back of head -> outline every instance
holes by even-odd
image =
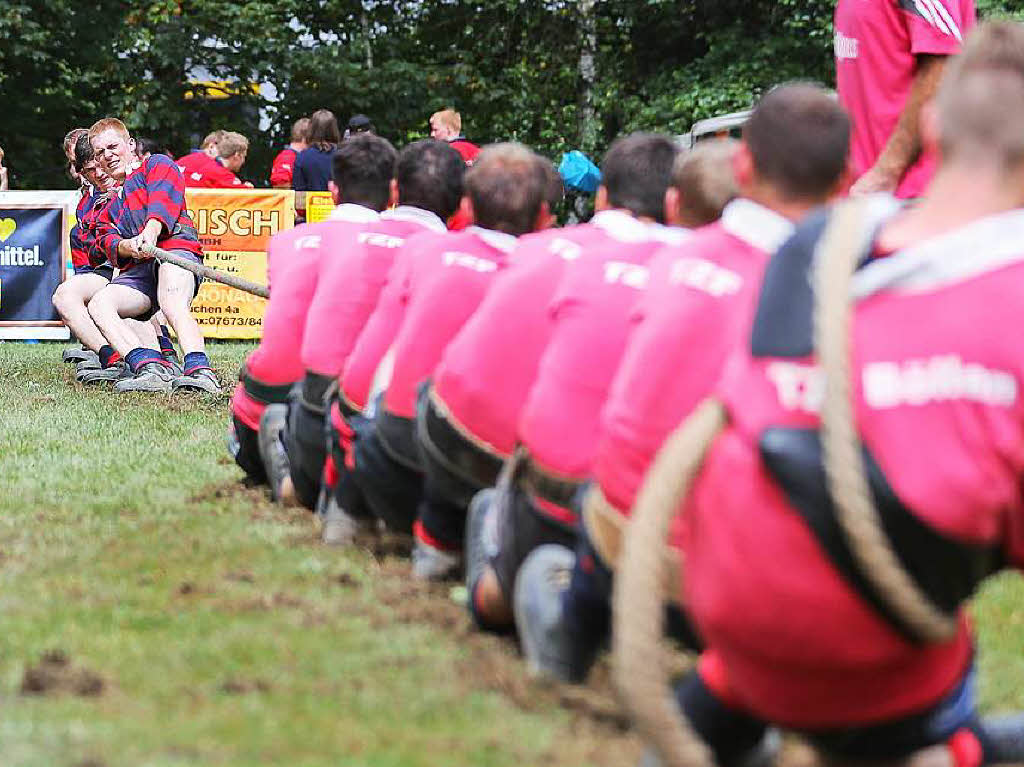
[[[169,155],[169,152],[155,139],[148,137],[139,137],[136,141],[136,151],[139,156],[159,154]]]
[[[381,212],[387,206],[390,194],[390,185],[396,161],[396,151],[387,140],[371,134],[360,134],[342,143],[334,153],[332,161],[333,179],[340,191],[339,202],[359,204]]]
[[[323,151],[328,151],[341,140],[340,133],[336,118],[330,110],[320,109],[313,113],[310,120],[309,144]]]
[[[304,117],[295,121],[291,130],[291,142],[300,143],[309,143],[310,124],[311,122],[308,117]]]
[[[672,176],[672,184],[680,193],[680,224],[685,227],[694,228],[711,223],[720,217],[723,209],[738,193],[732,160],[739,143],[736,139],[725,138],[701,142],[691,151],[680,154],[675,163]]]
[[[351,117],[348,122],[347,128],[349,136],[361,133],[375,133],[375,127],[370,118],[362,114],[356,114]]]
[[[448,108],[443,110],[436,112],[430,117],[430,123],[439,125],[450,130],[456,135],[460,134],[462,125],[460,113],[451,108]]]
[[[461,155],[447,143],[431,139],[424,139],[409,144],[399,153],[395,168],[400,203],[421,208],[433,212],[445,221],[456,211],[463,194],[463,183],[466,167]]]
[[[220,143],[220,142],[226,133],[224,130],[215,130],[208,134],[203,140],[200,146],[200,149],[204,150],[212,148],[218,148]]]
[[[1014,171],[1024,160],[1024,29],[1024,25],[1010,22],[991,22],[979,25],[969,37],[961,55],[952,61],[944,76],[936,101],[939,135],[944,163],[954,159],[973,164],[993,165],[1005,171]]]
[[[479,226],[517,236],[533,231],[549,187],[549,180],[542,163],[546,161],[521,144],[509,142],[490,145],[484,148],[466,174],[465,187],[473,207],[475,224]]]
[[[221,158],[227,158],[232,157],[241,152],[246,154],[249,144],[248,139],[240,133],[228,131],[222,131],[222,135],[217,144],[218,156]]]
[[[849,116],[830,92],[817,85],[806,83],[792,83],[777,87],[760,99],[743,128],[743,140],[751,153],[755,171],[760,180],[774,187],[782,198],[789,201],[824,202],[834,190],[847,167],[851,127]]]
[[[74,160],[74,167],[77,172],[81,173],[87,164],[93,160],[95,156],[95,152],[91,142],[87,131],[83,131],[78,137],[73,146]]]
[[[70,130],[64,137],[62,146],[66,154],[71,154],[73,151],[80,137],[89,133],[88,129],[78,127]]]
[[[606,189],[608,202],[611,207],[625,209],[637,216],[649,218],[664,224],[665,193],[671,181],[673,164],[681,150],[677,142],[669,136],[649,133],[635,133],[616,140],[605,155],[601,165],[602,177],[602,186]]]

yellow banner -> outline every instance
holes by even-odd
[[[306,192],[306,219],[307,223],[314,223],[321,222],[327,219],[335,207],[331,193],[327,191]]]
[[[290,190],[253,190],[186,189],[186,204],[197,229],[205,254],[205,265],[263,284],[267,282],[267,245],[271,236],[294,225],[294,193]],[[265,300],[217,283],[205,281],[191,307],[206,338],[257,339],[261,336]]]

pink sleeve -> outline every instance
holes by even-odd
[[[903,10],[910,40],[911,52],[915,54],[946,55],[954,55],[960,52],[965,38],[974,25],[976,18],[974,0],[897,0]]]

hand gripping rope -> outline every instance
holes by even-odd
[[[143,245],[142,249],[145,254],[165,263],[169,263],[180,267],[198,276],[239,290],[263,298],[269,298],[270,293],[268,287],[192,261],[154,246]]]
[[[641,489],[626,534],[614,584],[613,669],[616,685],[641,734],[657,751],[666,767],[710,767],[714,762],[709,750],[692,730],[669,691],[668,650],[663,644],[664,603],[668,592],[666,558],[662,556],[672,516],[688,494],[708,449],[727,422],[722,403],[708,398],[667,439],[655,459]],[[824,236],[815,275],[814,337],[817,355],[827,381],[821,426],[826,474],[840,525],[859,564],[888,605],[925,641],[937,642],[953,637],[957,627],[957,617],[945,614],[926,597],[900,563],[883,530],[869,491],[853,414],[850,357],[851,279],[862,252],[866,201],[850,199],[835,208]]]

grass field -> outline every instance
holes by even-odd
[[[445,587],[422,587],[406,579],[407,565],[385,547],[339,552],[318,546],[310,514],[275,508],[260,490],[245,489],[223,446],[229,396],[202,399],[118,395],[73,384],[72,367],[59,364],[60,345],[0,343],[0,765],[7,767],[169,767],[173,765],[363,765],[377,767],[425,765],[631,765],[640,746],[624,728],[602,677],[588,689],[547,688],[529,682],[509,642],[473,633]],[[1009,575],[989,584],[974,609],[981,629],[982,696],[986,708],[1024,707],[1024,586]],[[249,346],[225,343],[210,350],[221,379],[230,381]]]

